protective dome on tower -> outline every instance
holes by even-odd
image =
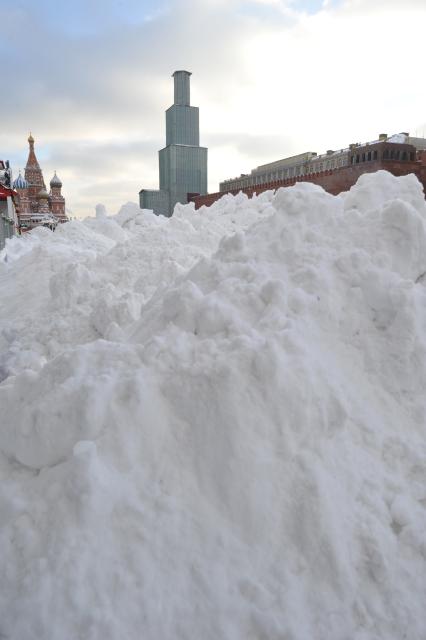
[[[53,187],[62,187],[62,183],[59,177],[57,176],[56,171],[55,171],[54,175],[51,180],[50,182],[50,186]]]
[[[29,184],[26,179],[22,176],[21,172],[20,171],[18,177],[14,180],[13,184],[13,188],[16,189],[25,189],[29,187]]]

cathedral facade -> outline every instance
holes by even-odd
[[[37,226],[45,226],[53,229],[60,223],[68,222],[68,218],[65,211],[65,200],[61,192],[62,182],[55,173],[50,182],[50,191],[47,193],[42,171],[35,154],[33,137],[31,133],[28,139],[29,147],[29,154],[23,178],[20,172],[13,184],[13,188],[18,193],[17,204],[17,213],[21,230],[28,230]]]

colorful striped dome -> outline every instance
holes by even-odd
[[[29,187],[29,183],[27,182],[25,178],[22,177],[21,173],[20,171],[18,177],[14,180],[13,184],[13,188],[16,189],[25,189]]]

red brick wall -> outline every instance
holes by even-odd
[[[426,151],[417,153],[417,161],[380,160],[361,163],[319,173],[280,180],[242,189],[236,189],[225,192],[218,192],[201,196],[194,196],[190,200],[194,202],[196,210],[204,205],[209,206],[222,197],[226,193],[231,193],[235,195],[242,191],[250,197],[255,193],[259,194],[264,191],[293,185],[297,182],[309,182],[321,186],[328,192],[334,195],[349,190],[363,173],[373,172],[383,169],[388,171],[397,176],[413,173],[417,176],[426,192]]]

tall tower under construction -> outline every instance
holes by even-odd
[[[174,103],[166,112],[166,146],[159,151],[159,190],[151,190],[143,189],[139,192],[140,208],[151,209],[159,215],[171,216],[176,203],[187,203],[189,194],[198,194],[203,195],[207,193],[207,148],[199,145],[199,108],[190,105],[190,71],[180,70],[173,73],[174,83]]]

